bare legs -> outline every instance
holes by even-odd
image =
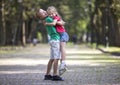
[[[60,46],[61,56],[61,62],[64,61],[65,61],[66,57],[66,49],[65,51],[66,46],[66,42],[60,42]]]
[[[50,73],[52,66],[54,59],[50,59],[47,65],[47,71],[46,75],[50,75]]]
[[[53,75],[57,75],[58,63],[59,59],[50,59],[47,66],[47,71],[46,75],[50,75],[50,72],[53,64]]]
[[[59,68],[59,75],[62,75],[67,69],[65,61],[66,57],[66,49],[65,51],[66,46],[66,42],[60,42],[60,46],[61,58],[61,62]]]
[[[60,60],[56,59],[54,60],[53,71],[53,75],[58,75],[57,73],[58,65],[58,61]]]

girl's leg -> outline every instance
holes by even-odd
[[[60,46],[61,56],[61,63],[64,62],[65,62],[66,56],[66,49],[65,51],[66,46],[66,42],[60,42]]]

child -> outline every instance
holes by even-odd
[[[65,60],[66,56],[65,45],[66,47],[66,42],[68,42],[69,38],[69,37],[63,25],[64,24],[66,23],[60,18],[60,17],[55,7],[54,6],[50,6],[49,8],[48,6],[47,12],[49,15],[50,16],[55,20],[51,23],[47,23],[46,21],[45,25],[54,26],[55,26],[55,27],[57,31],[60,35],[60,44],[61,58],[61,63],[59,69],[59,75],[61,75],[67,70]]]
[[[44,78],[46,80],[60,81],[64,81],[63,80],[59,75],[58,77],[57,70],[58,66],[58,62],[60,58],[60,37],[58,33],[57,34],[56,30],[54,26],[46,26],[46,29],[50,37],[50,41],[51,51],[50,59],[47,66],[47,70],[46,74]],[[38,17],[43,20],[43,18],[46,22],[50,23],[48,22],[53,22],[53,19],[47,15],[46,11],[45,11],[42,9],[40,9],[37,13],[37,17]],[[52,63],[53,65],[53,77],[50,73],[52,67]]]

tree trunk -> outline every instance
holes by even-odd
[[[2,6],[1,11],[2,9],[1,13],[2,11],[1,15],[2,13],[1,19],[2,17],[2,21],[1,34],[1,45],[5,45],[6,41],[6,30],[5,17],[5,12],[4,7],[5,5],[4,0],[2,0]]]
[[[2,38],[2,11],[0,11],[0,40],[0,44],[1,46]],[[2,1],[0,1],[0,10],[2,9]]]
[[[115,38],[116,36],[116,41],[115,39],[116,43],[117,44],[115,45],[120,47],[120,22],[119,22],[117,17],[114,18],[115,23],[114,21],[115,24],[116,34]]]
[[[26,44],[26,34],[25,25],[25,21],[23,21],[22,26],[22,43],[24,47]]]

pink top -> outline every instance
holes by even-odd
[[[55,27],[57,31],[57,32],[62,33],[60,32],[65,32],[65,30],[64,26],[58,25],[56,23]],[[59,21],[61,20],[59,16],[54,16],[53,19]]]

